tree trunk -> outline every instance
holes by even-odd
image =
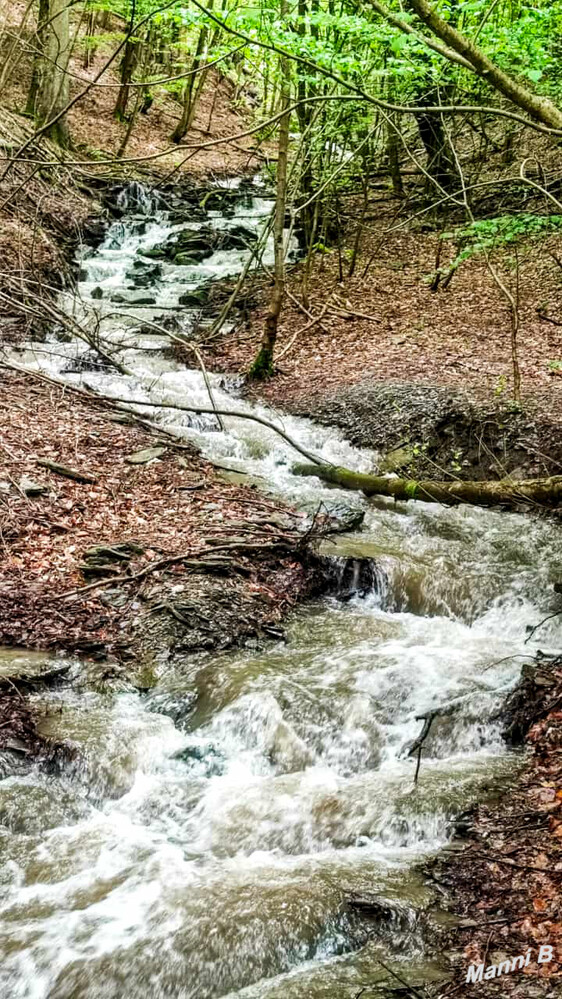
[[[331,465],[298,464],[293,467],[293,473],[304,476],[315,476],[326,482],[348,489],[362,491],[366,496],[381,495],[407,501],[414,499],[426,502],[434,502],[446,505],[468,504],[484,506],[528,504],[551,507],[562,504],[562,476],[516,481],[509,478],[497,481],[457,481],[445,482],[429,480],[419,481],[370,475]]]
[[[396,129],[389,120],[387,123],[387,139],[386,148],[389,170],[392,186],[392,190],[395,197],[400,198],[404,198],[404,187],[400,168],[399,145]]]
[[[420,136],[426,152],[427,158],[426,169],[431,178],[439,188],[448,192],[458,187],[459,181],[455,167],[451,157],[445,131],[440,117],[432,113],[422,114],[415,115]],[[429,106],[440,103],[438,94],[434,90],[423,93],[419,98],[419,104]],[[428,179],[428,188],[432,186]]]
[[[84,50],[83,69],[89,69],[94,59],[97,49],[97,45],[93,40],[93,36],[95,36],[96,28],[97,11],[93,10],[88,13],[87,23],[84,41]]]
[[[262,340],[260,348],[248,374],[249,378],[262,380],[270,377],[274,374],[273,355],[277,336],[278,322],[283,303],[285,291],[285,256],[284,233],[287,193],[287,173],[290,117],[290,73],[289,60],[282,55],[279,66],[281,93],[280,110],[286,112],[280,120],[279,127],[275,214],[273,233],[274,243],[274,286],[265,320]],[[281,0],[281,19],[286,15],[286,1]]]
[[[311,69],[298,63],[296,68],[297,80],[297,98],[299,103],[297,109],[297,115],[301,137],[306,136],[301,146],[302,165],[299,184],[304,208],[299,212],[303,235],[305,251],[309,251],[313,241],[315,206],[311,198],[314,192],[313,159],[313,148],[312,135],[306,134],[310,128],[313,117],[313,105],[306,103],[307,98],[315,95],[317,89],[310,83]],[[307,0],[298,0],[299,23],[298,28],[299,34],[302,38],[306,38],[306,28],[308,16],[308,9]]]
[[[196,107],[195,92],[197,76],[196,71],[200,69],[204,56],[208,29],[206,25],[200,30],[196,47],[190,69],[192,73],[188,78],[184,88],[183,99],[183,106],[181,118],[171,136],[171,140],[176,143],[179,143],[187,133],[192,123]]]
[[[129,38],[126,42],[120,68],[120,79],[121,85],[118,94],[116,104],[114,110],[114,117],[121,121],[125,119],[126,115],[130,89],[130,85],[137,62],[137,50],[138,40]]]
[[[69,102],[70,91],[67,71],[71,47],[69,33],[69,0],[48,0],[47,5],[48,9],[47,22],[43,31],[43,50],[45,58],[41,60],[40,77],[35,104],[38,121],[43,125],[59,115]],[[56,121],[46,133],[48,137],[63,147],[67,147],[69,143],[68,127],[64,117]]]
[[[404,195],[404,189],[400,166],[400,158],[399,151],[400,147],[399,134],[399,127],[395,115],[389,113],[386,119],[386,151],[393,193],[395,197],[402,198]],[[389,76],[388,87],[388,99],[390,103],[394,103],[396,98],[395,88],[393,79]]]

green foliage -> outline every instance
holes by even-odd
[[[458,268],[464,261],[477,254],[489,252],[495,248],[517,243],[523,240],[545,236],[553,232],[562,230],[562,215],[538,215],[523,213],[517,215],[500,216],[495,218],[476,221],[453,232],[443,233],[443,239],[456,240],[460,249],[453,261],[447,269],[448,273]]]

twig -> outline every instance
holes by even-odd
[[[417,748],[417,760],[416,769],[414,777],[414,785],[417,784],[421,762],[423,743],[428,736],[436,713],[431,713],[425,720],[423,728],[421,733],[408,754],[411,757]]]
[[[562,872],[551,870],[536,866],[530,865],[520,864],[508,858],[503,858],[498,856],[492,855],[477,851],[471,851],[470,856],[475,856],[480,858],[489,863],[499,863],[516,869],[532,871],[553,876],[557,875],[562,876]]]
[[[388,973],[404,986],[408,991],[412,995],[418,999],[425,999],[422,993],[395,972],[379,958],[377,956],[375,959],[383,968]]]
[[[319,314],[311,319],[307,324],[295,332],[289,341],[278,354],[276,360],[278,360],[287,354],[299,337],[314,326],[320,323],[327,310],[327,305],[325,304]]]
[[[536,631],[544,624],[548,621],[562,614],[562,609],[549,615],[544,618],[535,626],[530,629],[528,636],[525,640],[524,644],[528,643]]]

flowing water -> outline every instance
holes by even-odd
[[[206,455],[252,475],[257,483],[305,509],[353,503],[366,511],[363,531],[338,539],[332,551],[342,556],[372,556],[377,562],[372,591],[344,602],[328,598],[299,609],[288,625],[286,642],[219,654],[203,654],[161,663],[158,683],[148,695],[121,688],[110,692],[67,684],[40,697],[47,733],[73,740],[79,750],[75,764],[54,775],[23,764],[0,783],[0,982],[5,999],[190,999],[350,996],[383,977],[379,957],[413,982],[439,972],[427,955],[416,913],[433,899],[414,865],[448,841],[452,817],[485,791],[511,781],[520,759],[504,747],[494,713],[528,655],[561,647],[560,619],[551,620],[526,645],[527,629],[552,610],[552,576],[562,556],[560,532],[547,521],[471,508],[443,509],[435,505],[376,503],[291,475],[292,449],[262,425],[229,418],[224,434],[208,419],[168,408],[151,417],[197,443]],[[84,362],[85,344],[57,339],[29,347],[21,359],[112,395],[207,406],[208,398],[201,375],[169,359],[164,336],[139,331],[140,322],[178,313],[178,297],[210,278],[240,271],[246,251],[220,251],[194,268],[165,264],[150,289],[153,305],[133,305],[132,264],[172,229],[165,208],[137,199],[138,212],[113,225],[98,251],[84,250],[80,284],[67,309],[90,320],[93,308],[133,376],[121,376]],[[312,452],[361,470],[373,467],[377,456],[354,448],[337,432],[232,397],[232,385],[212,375],[217,403],[266,415]],[[418,785],[413,785],[415,762],[403,753],[422,727],[416,715],[460,697],[459,710],[436,721],[425,746]],[[269,208],[266,198],[241,199],[232,218],[213,217],[216,226],[258,225]],[[367,924],[345,906],[347,891],[370,893],[382,902],[382,916]],[[185,329],[197,316],[180,309]]]

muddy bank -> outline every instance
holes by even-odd
[[[443,906],[456,917],[456,925],[445,933],[443,942],[452,973],[450,984],[431,993],[444,998],[458,994],[461,988],[466,996],[509,996],[519,999],[558,997],[562,981],[562,716],[562,659],[545,656],[523,668],[522,681],[508,700],[501,718],[505,724],[505,737],[527,754],[517,783],[499,794],[491,804],[479,805],[457,819],[455,840],[423,871],[443,899]],[[523,969],[500,975],[489,970],[483,981],[465,982],[469,966],[483,964],[485,970],[530,950],[529,964]],[[552,960],[537,963],[540,945],[552,946]]]
[[[386,471],[406,472],[414,476],[479,479],[503,478],[507,473],[523,479],[561,473],[562,465],[562,437],[559,424],[542,414],[482,402],[469,392],[450,387],[409,382],[381,382],[365,380],[355,385],[342,387],[330,394],[290,404],[291,411],[325,424],[338,426],[355,445],[376,449],[383,457],[382,468]]]

